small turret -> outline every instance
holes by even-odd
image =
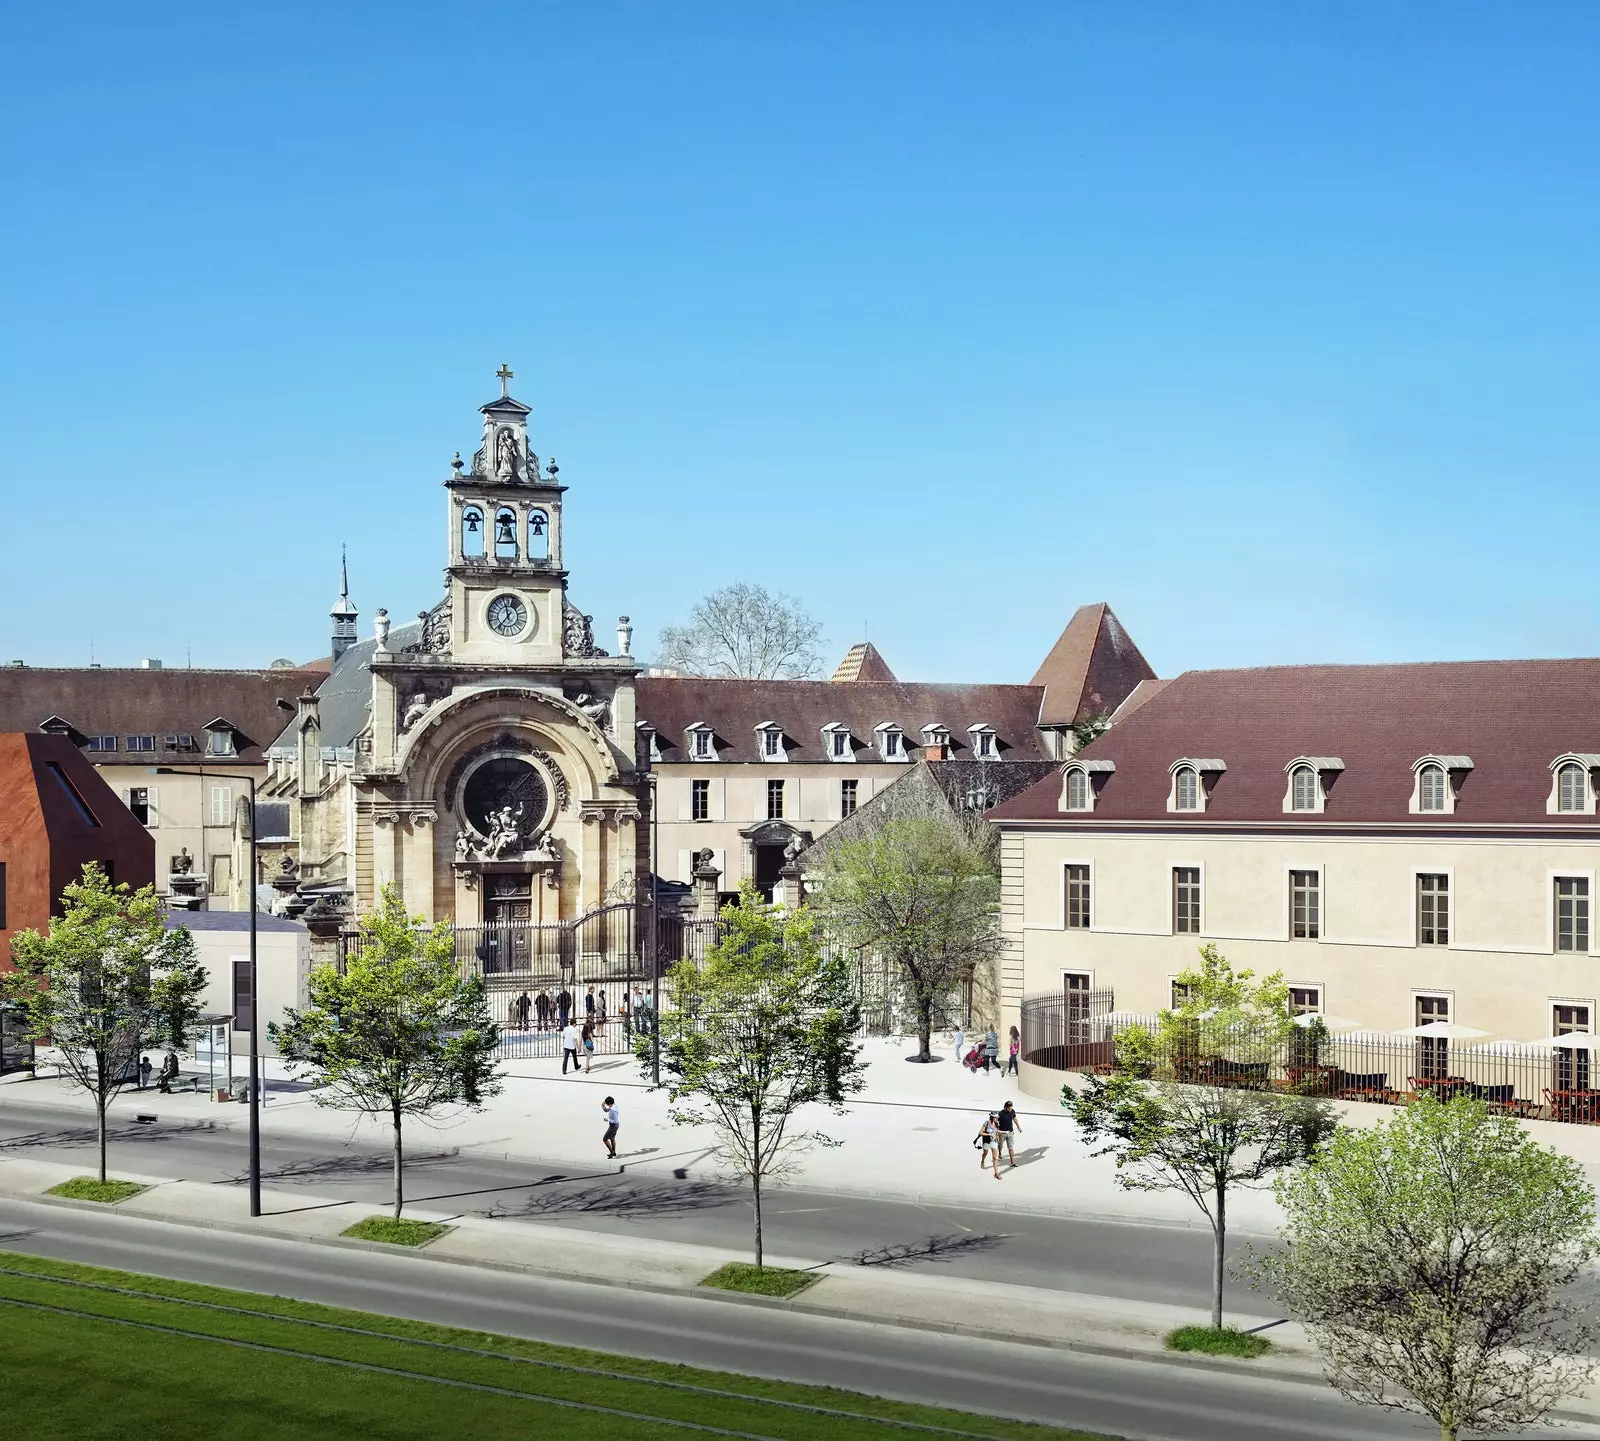
[[[331,634],[331,659],[336,665],[342,655],[357,640],[357,609],[350,600],[348,587],[347,564],[344,548],[341,546],[341,592],[329,611],[332,623]]]

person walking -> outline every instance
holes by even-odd
[[[607,1124],[602,1139],[610,1159],[617,1159],[616,1138],[619,1130],[620,1114],[614,1097],[608,1095],[603,1101],[602,1106]]]
[[[174,1051],[170,1050],[165,1055],[160,1072],[157,1077],[157,1090],[163,1094],[171,1094],[172,1082],[177,1079],[180,1072],[178,1057]]]
[[[1020,1034],[1017,1026],[1012,1025],[1009,1032],[1009,1048],[1006,1068],[1003,1074],[1019,1074]]]
[[[956,1058],[959,1064],[964,1058],[966,1049],[966,1036],[963,1026],[959,1023],[955,1026],[953,1034]]]
[[[138,1075],[137,1088],[142,1091],[148,1088],[153,1067],[152,1063],[148,1055],[143,1055],[138,1065]]]
[[[578,1027],[569,1020],[563,1026],[561,1031],[562,1061],[561,1074],[565,1077],[570,1062],[575,1071],[581,1071],[582,1067],[579,1056],[579,1048],[581,1039]]]
[[[559,1028],[564,1031],[567,1026],[572,1012],[573,998],[564,984],[556,997],[556,1005],[559,1022]]]
[[[586,1023],[591,1025],[595,1022],[597,1005],[594,986],[590,985],[587,989],[584,999],[584,1010]]]
[[[992,1111],[983,1123],[977,1136],[974,1141],[974,1146],[980,1150],[979,1170],[992,1167],[995,1179],[999,1179],[997,1136],[997,1115]]]
[[[1002,1148],[1009,1157],[1010,1169],[1017,1165],[1014,1146],[1014,1136],[1021,1131],[1020,1120],[1012,1102],[1007,1101],[996,1118],[996,1128],[995,1163],[997,1172]]]
[[[985,1072],[999,1068],[999,1039],[996,1031],[991,1027],[986,1034],[983,1044],[983,1063]]]
[[[590,1065],[595,1048],[595,1027],[593,1021],[586,1021],[582,1028],[580,1037],[583,1053],[583,1070],[586,1075],[590,1072]]]

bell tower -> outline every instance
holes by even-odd
[[[479,408],[483,418],[483,440],[468,469],[457,454],[445,486],[448,490],[450,651],[457,661],[543,666],[562,661],[566,611],[566,579],[561,550],[561,499],[566,487],[557,483],[554,460],[544,465],[529,446],[527,428],[530,408],[508,395],[513,372],[503,364],[497,373],[503,394]]]

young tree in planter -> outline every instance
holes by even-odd
[[[907,1006],[916,1019],[920,1063],[932,1061],[931,1037],[936,1011],[964,981],[991,966],[1007,944],[1000,929],[998,864],[990,839],[948,812],[895,816],[864,836],[840,843],[826,854],[816,905],[832,936],[842,944],[891,960]]]
[[[670,1002],[659,1019],[662,1067],[674,1122],[711,1127],[722,1159],[751,1183],[753,1204],[755,1265],[763,1266],[762,1181],[783,1173],[809,1146],[837,1144],[829,1135],[802,1126],[802,1111],[819,1104],[841,1114],[846,1098],[862,1089],[864,1070],[855,1038],[860,1011],[843,961],[823,954],[807,912],[786,913],[764,902],[748,880],[737,903],[722,909],[722,938],[699,960],[685,959],[674,966],[669,981]],[[648,1043],[641,1043],[640,1056],[648,1066]]]
[[[166,929],[162,904],[151,885],[134,892],[125,884],[113,885],[97,863],[88,863],[80,880],[64,887],[62,912],[45,933],[27,929],[12,937],[13,972],[0,973],[0,998],[17,1006],[30,1039],[57,1047],[63,1075],[90,1094],[96,1107],[100,1182],[106,1177],[106,1116],[109,1103],[136,1075],[143,1050],[160,1046],[182,1047],[195,1024],[207,978],[187,928]]]
[[[1204,1211],[1213,1229],[1213,1330],[1222,1328],[1228,1195],[1233,1188],[1259,1186],[1284,1170],[1305,1163],[1337,1128],[1332,1108],[1326,1100],[1269,1090],[1267,1083],[1273,1052],[1293,1030],[1281,977],[1274,974],[1257,983],[1249,970],[1235,973],[1213,945],[1201,950],[1201,965],[1179,976],[1181,1005],[1163,1014],[1156,1033],[1129,1026],[1115,1037],[1116,1068],[1110,1077],[1090,1076],[1081,1092],[1064,1086],[1062,1099],[1090,1141],[1103,1143],[1095,1154],[1115,1157],[1118,1184],[1127,1189],[1180,1191]]]
[[[503,1087],[494,1060],[498,1038],[480,978],[462,978],[456,960],[453,934],[448,927],[429,927],[421,918],[408,916],[396,888],[384,887],[378,910],[362,920],[362,949],[348,959],[342,975],[334,965],[319,967],[309,978],[310,1008],[286,1011],[286,1023],[269,1025],[269,1032],[285,1059],[310,1066],[321,1089],[314,1097],[317,1104],[387,1117],[392,1125],[394,1182],[393,1216],[399,1219],[403,1204],[403,1124],[405,1116],[426,1115],[456,1103],[476,1109]]]
[[[1281,1178],[1276,1190],[1284,1211],[1283,1250],[1257,1262],[1258,1276],[1317,1343],[1330,1383],[1357,1402],[1425,1413],[1451,1441],[1464,1429],[1497,1430],[1539,1422],[1565,1397],[1583,1389],[1593,1370],[1591,1313],[1566,1289],[1596,1254],[1596,1199],[1577,1162],[1533,1142],[1514,1118],[1490,1114],[1482,1102],[1463,1097],[1442,1105],[1430,1097],[1398,1112],[1381,1128],[1342,1131],[1305,1171]]]

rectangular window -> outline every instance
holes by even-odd
[[[1555,930],[1556,950],[1560,952],[1588,952],[1590,948],[1590,900],[1588,879],[1583,877],[1557,877],[1554,882],[1555,902]]]
[[[153,752],[155,748],[155,735],[147,734],[141,735],[130,735],[126,737],[126,750],[130,752]]]
[[[1090,867],[1086,865],[1068,865],[1065,869],[1065,902],[1066,926],[1070,929],[1088,929],[1091,925],[1091,890]]]
[[[784,816],[784,781],[780,779],[769,779],[767,783],[767,820],[781,820]]]
[[[235,755],[235,746],[233,732],[229,730],[217,729],[208,732],[207,753],[213,756],[227,757]],[[190,738],[180,737],[180,742]]]
[[[1447,1037],[1419,1037],[1417,1044],[1417,1079],[1441,1080],[1449,1074],[1449,1041]],[[1417,996],[1416,1001],[1416,1024],[1420,1026],[1435,1023],[1448,1023],[1450,1019],[1450,998],[1443,996]]]
[[[762,732],[762,753],[765,758],[776,758],[782,754],[782,738],[781,733],[775,730],[767,730]]]
[[[1291,905],[1291,937],[1297,939],[1318,939],[1320,935],[1320,872],[1308,870],[1291,870],[1290,875]]]
[[[1418,893],[1417,898],[1418,944],[1426,946],[1447,946],[1449,942],[1449,877],[1443,874],[1419,874],[1417,878]]]
[[[899,758],[901,751],[901,732],[891,730],[883,733],[883,751],[886,758],[891,759]]]
[[[233,795],[230,787],[213,787],[210,793],[211,824],[216,826],[232,824],[233,819]]]
[[[118,750],[118,737],[114,735],[97,735],[88,737],[87,751],[94,753],[114,752]]]
[[[1170,1009],[1177,1010],[1183,1007],[1188,1002],[1188,986],[1173,979],[1170,983]]]
[[[711,732],[706,731],[695,731],[694,736],[694,754],[696,758],[705,759],[711,758],[713,753]]]
[[[1175,934],[1199,934],[1201,927],[1200,913],[1201,893],[1200,871],[1198,867],[1175,867],[1172,872],[1173,884],[1173,929]]]
[[[710,819],[710,781],[705,779],[696,779],[691,781],[691,818],[695,821],[705,821]]]
[[[976,732],[976,754],[981,758],[988,758],[994,755],[994,735],[990,732]]]
[[[844,758],[848,755],[849,735],[843,731],[833,731],[830,736],[831,755],[838,760]]]
[[[148,788],[135,788],[128,790],[128,807],[135,819],[141,826],[148,826],[150,822],[150,805]]]
[[[1556,1090],[1586,1090],[1590,1089],[1590,1051],[1575,1046],[1568,1048],[1557,1047],[1554,1051]],[[1553,1035],[1558,1036],[1569,1034],[1590,1032],[1590,1006],[1575,1004],[1558,1004],[1553,1007]]]
[[[854,779],[848,779],[840,782],[840,813],[841,819],[854,814],[857,808],[858,782]]]
[[[1289,992],[1290,1010],[1292,1015],[1318,1014],[1321,1010],[1321,995],[1319,987],[1290,987]]]

